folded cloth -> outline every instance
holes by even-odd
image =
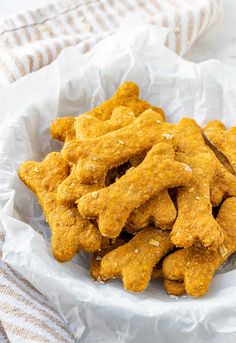
[[[36,342],[45,343],[43,342],[53,343],[57,342],[64,343],[71,343],[75,341],[68,329],[66,324],[54,308],[54,306],[25,279],[17,273],[9,266],[1,261],[0,262],[0,343],[16,343],[24,343],[28,342],[32,343]],[[0,259],[1,257],[1,250],[4,239],[4,233],[0,231]]]
[[[136,0],[60,0],[34,10],[29,10],[4,20],[0,25],[0,46],[1,50],[0,61],[0,84],[11,82],[52,62],[64,47],[77,44],[81,53],[87,52],[96,42],[113,33],[125,19],[129,20],[130,16],[138,15],[142,23],[151,24],[167,27],[171,30],[165,45],[182,56],[192,45],[198,37],[222,15],[222,0]]]
[[[0,321],[0,343],[8,343],[9,341],[7,337],[3,327]]]

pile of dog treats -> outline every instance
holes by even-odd
[[[140,99],[138,86],[131,82],[127,82],[120,86],[112,98],[92,110],[77,117],[58,118],[51,123],[51,137],[65,142],[61,152],[51,152],[42,162],[26,161],[21,165],[19,173],[21,180],[36,194],[52,232],[52,252],[56,259],[61,262],[70,260],[79,250],[93,254],[90,271],[93,279],[104,282],[112,278],[121,278],[125,289],[129,291],[138,292],[143,291],[148,285],[151,279],[162,278],[165,290],[170,294],[180,295],[185,292],[192,296],[201,296],[207,292],[214,273],[236,249],[236,127],[227,131],[220,121],[211,121],[202,129],[193,119],[185,118],[175,124],[166,122],[164,111]]]

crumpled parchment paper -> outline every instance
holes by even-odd
[[[47,67],[22,79],[14,84],[0,89],[0,111],[3,122],[0,129],[0,219],[6,233],[6,239],[3,251],[3,259],[18,271],[53,302],[60,313],[68,323],[79,342],[98,343],[133,342],[137,343],[166,342],[236,342],[236,274],[233,257],[215,277],[208,294],[202,298],[194,299],[185,296],[178,298],[168,296],[163,290],[160,281],[152,281],[147,289],[141,294],[129,293],[123,290],[120,280],[113,280],[103,284],[95,282],[91,279],[88,271],[89,257],[82,253],[70,262],[61,264],[52,257],[50,249],[50,233],[35,196],[22,184],[16,171],[24,160],[42,160],[48,152],[60,149],[60,144],[49,137],[49,122],[57,116],[74,115],[80,114],[110,97],[119,85],[126,80],[137,82],[141,90],[141,96],[153,104],[160,106],[165,110],[168,120],[175,122],[185,116],[194,117],[200,125],[213,118],[222,120],[227,125],[236,125],[236,69],[223,65],[218,61],[213,60],[198,64],[186,62],[162,45],[167,34],[165,30],[150,26],[142,26],[138,28],[128,28],[101,42],[89,54],[81,55],[74,46],[63,51],[56,61]]]

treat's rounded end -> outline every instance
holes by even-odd
[[[183,281],[174,280],[164,279],[163,281],[163,285],[165,290],[169,295],[180,296],[185,292],[185,288],[184,283]]]

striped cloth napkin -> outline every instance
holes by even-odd
[[[184,54],[201,34],[222,15],[222,0],[201,0],[197,1],[191,0],[64,0],[62,1],[54,2],[44,7],[28,11],[7,19],[0,24],[0,85],[12,82],[29,73],[37,70],[53,61],[64,47],[77,44],[79,49],[83,53],[91,49],[98,41],[114,32],[125,19],[135,25],[135,21],[139,18],[139,22],[159,25],[170,28],[170,33],[165,44],[179,54]],[[51,343],[60,342],[70,343],[75,341],[63,320],[46,298],[41,294],[27,281],[0,260],[0,342],[41,343],[47,342]],[[4,239],[4,233],[0,231],[0,258],[1,260],[1,249]]]
[[[222,15],[222,0],[96,0],[63,0],[51,3],[44,7],[27,11],[3,21],[0,25],[0,84],[11,82],[16,80],[28,73],[32,72],[53,61],[64,47],[77,45],[81,53],[87,52],[100,40],[114,32],[124,20],[136,14],[138,23],[153,24],[170,28],[170,33],[166,43],[169,48],[181,55],[186,52],[200,35]]]
[[[26,280],[5,263],[0,261],[0,343],[16,342],[19,343],[71,343],[75,341],[68,329],[66,324],[50,302]],[[4,233],[0,231],[0,259],[2,258],[1,250],[4,239]]]

